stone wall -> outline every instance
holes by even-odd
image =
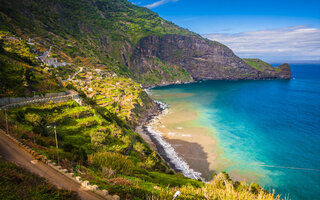
[[[0,98],[0,106],[4,106],[5,105],[18,103],[28,101],[30,101],[42,99],[55,97],[64,96],[70,94],[67,92],[61,92],[59,93],[48,93],[42,96],[43,95],[36,95],[32,97],[6,97]]]

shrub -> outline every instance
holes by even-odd
[[[102,173],[105,177],[110,178],[116,175],[116,172],[113,170],[109,168],[105,167],[102,168]]]
[[[144,151],[144,145],[142,143],[138,142],[134,144],[133,148],[138,152],[142,154]]]
[[[125,156],[121,154],[117,153],[105,152],[99,152],[89,156],[88,161],[92,164],[93,164],[102,169],[103,167],[110,168],[118,173],[125,174],[130,174],[132,171],[134,166],[131,160],[130,160]]]
[[[112,185],[121,185],[132,186],[132,182],[131,181],[121,177],[117,177],[119,178],[115,178],[108,180],[108,184],[109,183]]]
[[[249,190],[254,194],[258,194],[260,190],[261,191],[262,190],[261,186],[256,183],[251,183],[250,186]]]
[[[191,185],[185,185],[181,187],[169,188],[161,188],[160,197],[155,196],[151,199],[168,199],[172,198],[173,194],[178,190],[181,192],[180,199],[211,199],[228,200],[232,199],[243,200],[280,200],[280,196],[275,196],[274,193],[268,193],[264,191],[261,187],[256,184],[248,185],[244,183],[237,183],[238,187],[242,187],[240,190],[236,190],[232,181],[228,177],[226,173],[221,173],[216,176],[214,180],[205,184],[204,186],[196,188]]]

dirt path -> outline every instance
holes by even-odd
[[[37,161],[27,152],[21,148],[15,143],[8,138],[2,130],[0,130],[0,153],[3,157],[5,159],[11,162],[23,167],[32,172],[38,175],[47,179],[51,183],[55,185],[59,188],[70,190],[77,191],[82,200],[99,200],[104,198],[88,190],[83,189],[80,184],[65,176],[61,174],[49,166],[39,161]]]

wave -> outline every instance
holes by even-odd
[[[160,115],[153,117],[146,126],[147,130],[152,136],[153,138],[157,140],[158,144],[162,146],[165,152],[166,156],[175,167],[176,169],[180,171],[187,177],[198,180],[199,179],[203,181],[206,181],[201,177],[202,173],[196,171],[191,168],[190,167],[183,158],[181,158],[172,146],[172,145],[167,142],[161,135],[162,133],[158,131],[154,128],[154,124],[155,124],[159,121],[160,117],[166,115],[168,112],[168,108],[169,108],[168,104],[159,101],[155,101],[156,104],[160,107],[162,111]]]

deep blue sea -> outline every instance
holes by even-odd
[[[293,80],[228,81],[207,81],[196,83],[161,87],[153,90],[170,93],[190,93],[195,94],[184,99],[194,104],[194,108],[200,111],[199,123],[205,126],[212,127],[216,130],[215,136],[223,152],[222,156],[231,161],[225,171],[238,171],[256,174],[259,178],[258,182],[267,189],[275,189],[278,194],[290,194],[290,199],[308,199],[312,200],[320,199],[320,65],[296,64],[291,64]]]

